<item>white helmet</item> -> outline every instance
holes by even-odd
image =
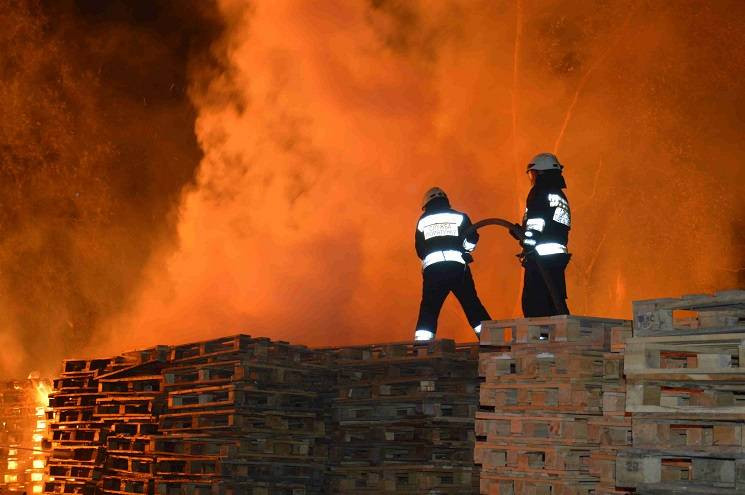
[[[446,194],[441,188],[437,187],[431,187],[425,194],[422,201],[422,209],[424,209],[428,203],[434,199],[439,198],[447,198]]]
[[[540,172],[542,171],[557,170],[561,171],[563,168],[558,159],[553,153],[541,153],[532,158],[532,160],[528,163],[527,172],[532,170]]]

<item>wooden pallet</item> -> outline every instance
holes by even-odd
[[[588,416],[581,417],[573,415],[556,415],[538,414],[534,415],[482,412],[476,414],[475,432],[479,441],[491,444],[515,443],[520,444],[542,444],[551,443],[557,445],[588,445],[592,443],[590,432]]]
[[[495,473],[486,473],[482,472],[480,482],[480,494],[485,495],[596,495],[597,479],[590,477],[581,477],[573,479],[555,479]]]
[[[86,373],[96,374],[107,368],[111,363],[111,359],[94,359],[90,360],[72,359],[63,360],[62,371],[62,375]]]
[[[267,363],[274,362],[281,364],[294,363],[302,363],[307,366],[328,364],[329,358],[328,354],[317,350],[312,350],[304,346],[294,345],[280,341],[272,341],[267,338],[254,338],[249,335],[242,334],[217,339],[175,346],[171,350],[169,365],[201,364],[223,360],[230,360],[239,355],[242,359]]]
[[[333,446],[331,459],[335,463],[341,465],[377,466],[387,464],[422,464],[437,463],[455,466],[473,466],[473,442],[452,442],[448,444],[435,445],[425,442],[401,442],[383,441],[366,443],[356,442],[350,443],[340,446]]]
[[[53,382],[54,392],[50,395],[55,395],[60,392],[71,394],[92,393],[94,394],[98,392],[98,381],[89,373],[87,373],[82,376],[63,376],[54,380]]]
[[[406,378],[376,380],[375,382],[356,382],[339,384],[339,398],[376,400],[382,398],[401,398],[406,400],[433,394],[455,394],[464,395],[471,394],[475,396],[478,388],[478,383],[475,379],[437,379],[433,377],[404,377]]]
[[[90,482],[74,480],[68,480],[57,478],[53,480],[47,481],[44,482],[42,494],[58,494],[95,495],[97,492],[97,484]]]
[[[426,358],[440,358],[444,357],[472,361],[476,360],[478,353],[478,343],[459,344],[450,339],[439,339],[425,343],[413,342],[409,341],[344,347],[324,348],[318,349],[329,353],[334,357],[336,365],[342,367],[349,365],[358,365],[362,362],[390,364],[390,362],[404,362],[410,359],[420,360]]]
[[[149,477],[142,477],[127,475],[112,475],[103,476],[101,491],[103,495],[128,495],[132,494],[149,495],[153,493],[154,487],[154,480]]]
[[[633,417],[633,444],[634,448],[681,450],[715,453],[745,453],[745,420],[735,421],[720,421],[712,420],[702,421],[662,418],[655,418]]]
[[[712,295],[706,294],[687,295],[680,298],[668,298],[644,300],[633,302],[634,323],[634,337],[660,335],[682,335],[718,332],[722,331],[731,333],[734,329],[745,330],[745,291],[740,290],[718,292]]]
[[[61,446],[53,449],[49,454],[50,461],[57,460],[64,462],[69,461],[84,463],[83,462],[95,463],[104,456],[104,452],[101,446],[95,445],[73,445],[69,446]]]
[[[663,452],[633,449],[620,452],[617,458],[616,475],[619,486],[637,488],[643,491],[647,489],[658,489],[663,484],[670,489],[687,490],[691,493],[708,493],[700,490],[704,488],[720,490],[710,493],[745,493],[745,455],[712,454],[707,456],[693,452]]]
[[[508,346],[516,344],[568,343],[580,344],[599,350],[610,350],[612,329],[616,327],[629,327],[630,322],[622,320],[562,315],[560,316],[492,321],[486,321],[482,323],[481,346]]]
[[[596,446],[600,445],[619,446],[631,445],[631,418],[607,416],[541,415],[527,416],[523,414],[506,414],[479,412],[476,416],[475,430],[478,441],[490,444],[547,444],[569,446]]]
[[[475,446],[474,458],[475,464],[480,464],[485,471],[515,472],[527,476],[543,475],[564,477],[584,475],[589,474],[589,457],[593,447],[586,446],[571,446],[547,444],[529,444],[519,445],[508,443],[501,444],[480,443]]]
[[[454,442],[474,442],[474,431],[460,423],[436,422],[414,423],[405,423],[387,422],[379,424],[350,425],[334,433],[334,443],[341,445],[352,442],[364,443],[386,441],[397,443],[402,442],[420,442],[432,445],[448,444]]]
[[[143,437],[139,436],[135,437],[123,436],[109,436],[106,441],[107,452],[110,454],[130,454],[135,455],[147,453],[150,451],[152,441],[152,437],[148,436]]]
[[[592,380],[575,380],[561,382],[557,380],[550,383],[485,383],[480,388],[480,410],[487,412],[497,410],[506,412],[525,411],[547,411],[568,414],[598,414],[602,412],[602,383]]]
[[[711,381],[716,380],[745,380],[745,333],[715,333],[696,335],[633,338],[627,341],[624,370],[627,376],[638,379],[689,380]]]
[[[334,467],[331,472],[332,478],[331,489],[325,493],[334,493],[342,495],[349,495],[361,493],[394,493],[403,495],[428,493],[448,495],[460,495],[477,493],[478,471],[475,467],[458,467],[438,466],[423,464],[402,464],[393,466],[375,467]]]
[[[424,420],[462,422],[472,424],[477,408],[475,398],[470,396],[462,397],[454,397],[441,394],[435,397],[428,396],[417,400],[415,398],[405,402],[399,398],[374,401],[350,401],[338,402],[334,407],[333,411],[335,420],[342,426],[373,422],[408,421],[420,421]]]
[[[105,467],[107,475],[112,474],[131,474],[135,475],[146,476],[154,474],[155,458],[147,455],[144,456],[139,454],[135,455],[118,455],[110,453],[107,458]]]
[[[207,411],[172,413],[164,414],[159,416],[159,430],[164,433],[192,433],[209,432],[222,430],[265,431],[290,431],[296,434],[314,434],[324,430],[324,423],[314,412],[302,412],[284,413],[277,411],[269,411],[263,414],[252,411],[244,411],[235,409],[220,411]]]
[[[110,420],[118,420],[135,421],[138,419],[145,421],[151,420],[160,409],[159,404],[151,398],[146,397],[128,396],[117,395],[113,397],[104,397],[96,399],[96,403],[94,409],[94,418],[101,421]]]
[[[244,382],[274,388],[299,388],[307,385],[309,375],[313,370],[297,366],[293,367],[274,363],[268,364],[257,362],[246,362],[239,360],[230,360],[166,368],[163,372],[165,382],[164,386],[168,390],[225,385],[238,382]]]
[[[626,411],[633,413],[654,413],[682,418],[724,417],[742,418],[745,413],[745,383],[714,382],[696,381],[685,382],[677,381],[645,380],[637,381],[630,378],[627,384]]]
[[[263,483],[255,482],[241,483],[224,480],[219,480],[211,482],[189,479],[176,479],[172,480],[155,480],[155,495],[162,495],[320,495],[322,492],[300,484],[285,483],[278,481],[271,483]]]
[[[545,344],[540,346],[528,345],[516,345],[510,352],[487,353],[480,358],[480,375],[485,378],[486,383],[505,383],[515,381],[552,381],[560,377],[582,378],[604,378],[604,352],[572,348],[564,344]]]
[[[290,411],[311,411],[319,409],[318,398],[318,393],[313,391],[285,389],[257,389],[248,384],[239,383],[213,387],[200,387],[184,390],[175,390],[168,393],[167,406],[170,411],[176,412],[182,410],[213,410],[223,407],[242,407],[257,411],[267,410]]]

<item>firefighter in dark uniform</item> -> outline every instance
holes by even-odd
[[[567,295],[565,277],[565,271],[570,259],[567,247],[571,221],[569,203],[563,191],[567,186],[562,174],[563,167],[552,153],[542,153],[535,156],[526,168],[533,186],[528,195],[523,223],[524,234],[520,240],[523,250],[521,257],[524,270],[524,284],[522,296],[522,309],[525,317],[547,316],[569,314],[569,310],[566,303]]]
[[[434,339],[437,327],[437,321],[443,303],[449,293],[453,292],[464,310],[469,323],[478,336],[481,330],[481,322],[491,318],[478,297],[468,263],[472,261],[471,253],[475,248],[478,241],[478,234],[474,229],[466,234],[472,224],[468,216],[452,208],[444,191],[434,186],[424,196],[422,207],[424,211],[418,221],[415,236],[415,246],[418,257],[422,260],[423,280],[422,298],[415,333],[415,341],[428,341]]]

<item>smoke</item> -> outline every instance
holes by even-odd
[[[739,22],[745,12],[743,2],[650,2],[642,0],[587,2],[331,0],[321,2],[221,0],[217,2],[46,2],[39,4],[3,0],[0,104],[5,112],[0,127],[2,154],[0,274],[2,329],[4,369],[22,368],[43,355],[48,358],[207,338],[240,331],[317,346],[411,339],[422,283],[412,241],[422,192],[439,184],[473,220],[496,215],[519,220],[528,186],[523,165],[538,151],[556,151],[565,165],[573,216],[569,276],[570,306],[575,313],[629,317],[631,300],[729,288],[743,276],[745,37]],[[482,299],[494,318],[517,316],[521,271],[514,257],[519,247],[501,230],[484,230],[472,270]],[[448,300],[440,319],[440,337],[473,338],[456,301]]]
[[[29,369],[54,370],[62,357],[77,356],[83,347],[100,338],[100,323],[127,307],[141,280],[143,269],[153,252],[176,242],[174,210],[184,186],[191,183],[202,155],[192,131],[195,113],[187,94],[187,60],[199,61],[205,72],[214,64],[205,54],[221,28],[219,19],[209,17],[208,2],[123,2],[58,1],[50,2],[1,0],[0,7],[0,109],[0,243],[0,373],[24,377]]]
[[[218,5],[228,27],[214,49],[227,55],[227,70],[190,93],[199,111],[195,129],[204,154],[195,187],[184,195],[179,212],[179,250],[151,263],[148,285],[132,311],[110,322],[110,328],[129,330],[122,346],[191,340],[240,331],[316,345],[411,339],[421,284],[412,242],[421,193],[433,184],[445,188],[454,204],[474,218],[502,216],[518,220],[528,186],[523,165],[536,152],[555,150],[565,164],[574,222],[570,246],[574,256],[568,272],[571,307],[575,313],[630,317],[630,300],[718,290],[736,285],[743,254],[732,225],[743,218],[743,84],[745,35],[738,26],[745,7],[741,2],[601,2],[588,9],[585,2],[562,0],[539,2],[288,1],[254,2],[223,0]],[[513,255],[519,249],[502,231],[484,231],[473,268],[477,286],[493,318],[517,316],[521,271]],[[473,338],[455,301],[448,301],[441,317],[441,337]],[[192,75],[204,76],[197,65]]]

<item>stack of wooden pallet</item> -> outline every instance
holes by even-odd
[[[96,400],[102,397],[99,388],[98,376],[111,367],[112,359],[96,359],[94,360],[64,360],[62,375],[54,381],[53,391],[49,396],[49,409],[47,413],[51,450],[47,464],[47,473],[49,477],[44,484],[44,493],[77,493],[85,495],[93,494],[99,488],[105,457],[105,447],[103,442],[106,435],[106,426],[100,419],[95,417]]]
[[[456,345],[452,340],[440,340],[425,345],[403,344],[368,345],[334,350],[338,372],[338,395],[332,406],[334,417],[333,447],[330,458],[333,476],[327,493],[349,494],[374,493],[419,494],[464,494],[477,492],[478,474],[473,464],[473,423],[478,397],[477,358],[479,348],[475,345]]]
[[[40,493],[45,456],[42,451],[40,431],[44,429],[44,412],[41,408],[41,417],[37,416],[40,408],[37,391],[38,382],[30,380],[0,382],[0,484],[7,493]]]
[[[159,495],[221,495],[306,495],[322,493],[327,456],[326,421],[322,391],[331,389],[332,378],[325,353],[264,338],[239,335],[230,337],[174,347],[164,373],[167,405],[159,420],[159,436],[152,442],[152,454],[156,457],[155,474],[155,492]]]
[[[627,409],[633,416],[633,447],[619,456],[617,470],[619,482],[646,494],[669,493],[745,494],[745,291],[730,291],[709,295],[686,296],[680,299],[662,299],[634,302],[634,338],[627,341],[625,364],[627,380]]]
[[[616,495],[628,493],[631,491],[618,486],[615,473],[618,452],[632,445],[631,429],[632,425],[631,414],[625,412],[626,384],[624,373],[624,343],[631,335],[631,328],[627,326],[611,328],[610,352],[603,352],[602,416],[596,416],[588,418],[589,436],[592,442],[598,445],[592,452],[590,458],[590,473],[600,481],[593,495]]]
[[[169,348],[161,346],[143,351],[128,353],[112,360],[114,364],[98,376],[100,397],[96,399],[94,419],[105,425],[106,457],[102,478],[102,492],[106,495],[131,494],[153,494],[155,458],[150,448],[158,430],[158,416],[165,405],[162,370],[169,355]]]
[[[480,493],[489,495],[522,494],[587,495],[596,493],[600,479],[591,472],[591,455],[603,442],[608,430],[616,427],[611,415],[604,416],[604,390],[619,385],[606,375],[606,364],[615,358],[608,356],[613,328],[629,328],[629,321],[565,316],[484,322],[482,326],[480,372],[484,380],[480,392],[480,409],[476,416],[476,435],[475,462],[482,465]]]

